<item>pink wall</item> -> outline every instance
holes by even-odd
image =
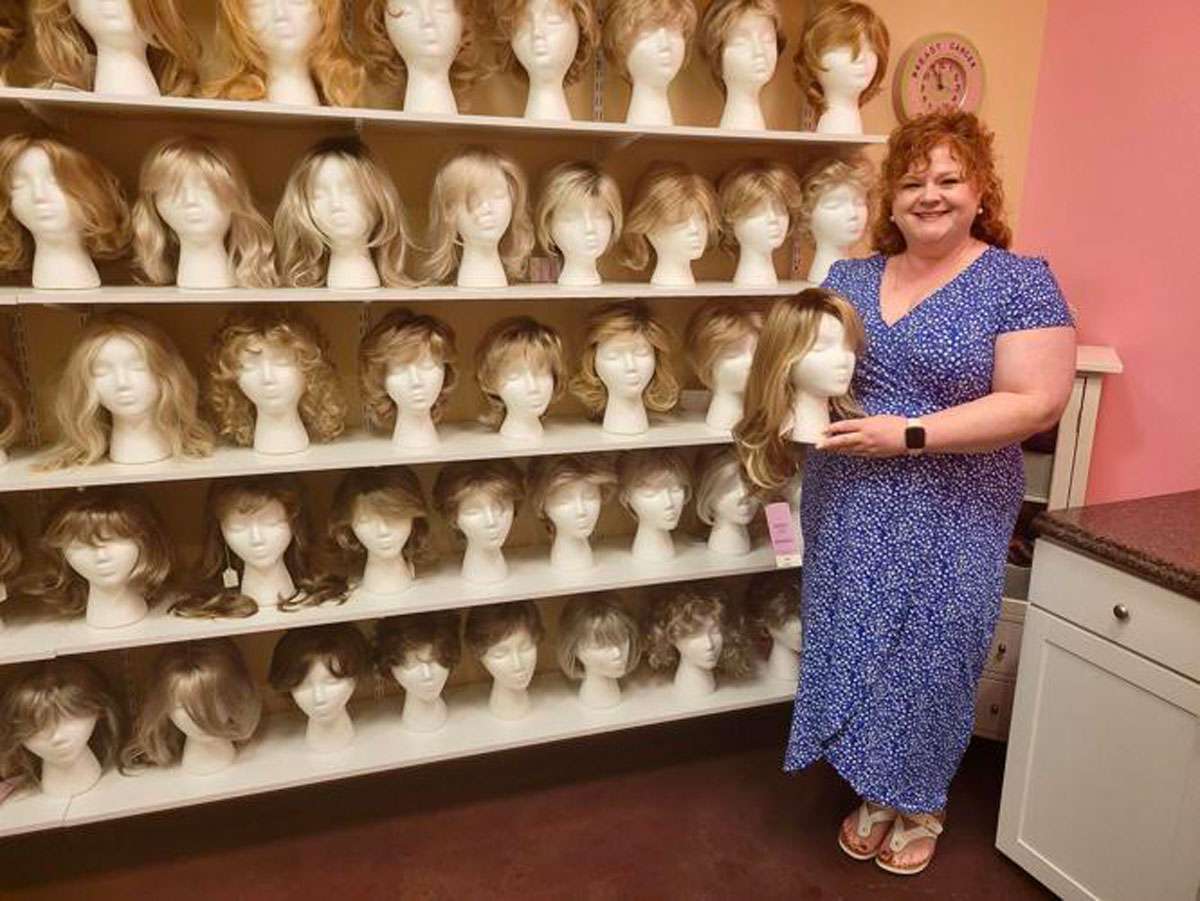
[[[1200,88],[1200,1],[1160,0],[1139,6],[1124,0],[1055,0],[1049,4],[1028,165],[1016,250],[1046,255],[1078,315],[1080,342],[1115,346],[1125,365],[1124,375],[1106,376],[1089,484],[1089,504],[1200,488]]]

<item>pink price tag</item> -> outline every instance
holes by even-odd
[[[778,568],[797,567],[802,564],[803,548],[797,524],[793,521],[791,508],[788,503],[780,501],[767,504],[764,508],[770,537],[776,559],[776,564]]]

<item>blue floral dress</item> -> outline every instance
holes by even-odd
[[[1024,492],[1023,460],[1017,445],[986,453],[873,459],[808,450],[800,515],[805,541],[802,594],[804,629],[801,674],[784,768],[792,772],[824,757],[863,797],[908,812],[940,811],[971,734],[976,689],[999,612],[1007,547]],[[824,285],[852,302],[864,323],[868,344],[856,367],[853,389],[866,414],[925,415],[985,396],[991,391],[996,336],[1004,332],[1074,324],[1047,262],[990,247],[954,279],[889,327],[879,307],[884,256],[835,263]]]

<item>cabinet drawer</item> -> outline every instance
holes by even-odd
[[[985,675],[980,681],[975,704],[975,720],[973,733],[981,736],[1003,741],[1007,739],[1012,712],[1014,685],[1012,681],[993,678]]]
[[[985,673],[1011,678],[1016,676],[1021,645],[1022,623],[1001,619],[997,623],[988,658],[985,664]]]
[[[1029,597],[1033,604],[1195,680],[1200,681],[1200,602],[1184,597],[1048,540],[1038,539]]]

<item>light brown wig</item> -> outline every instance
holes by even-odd
[[[578,44],[574,58],[564,78],[564,85],[571,85],[580,79],[589,65],[600,42],[600,31],[593,0],[555,0],[563,10],[574,17],[578,26]],[[491,15],[497,67],[501,70],[515,73],[524,77],[525,73],[513,50],[511,42],[519,27],[530,0],[494,0]]]
[[[701,522],[710,526],[714,524],[716,516],[715,509],[717,500],[725,492],[738,485],[744,487],[748,494],[754,494],[755,487],[746,475],[735,449],[731,447],[718,447],[701,453],[697,459],[696,500],[696,514]]]
[[[642,486],[656,487],[670,485],[680,486],[685,490],[684,505],[690,501],[693,493],[691,473],[687,463],[679,453],[672,449],[653,450],[652,449],[623,451],[619,454],[616,461],[617,497],[622,507],[636,520],[636,515],[632,507],[630,497],[633,491]]]
[[[715,82],[724,94],[726,90],[723,71],[723,54],[729,31],[741,16],[747,14],[761,14],[773,22],[775,28],[777,53],[781,56],[786,45],[786,37],[783,30],[783,18],[777,0],[713,0],[706,9],[700,22],[698,44],[701,57],[707,64]]]
[[[464,634],[464,641],[469,651],[477,658],[482,658],[489,648],[521,630],[527,631],[532,641],[537,645],[544,636],[544,628],[539,610],[534,602],[527,600],[472,607],[467,612]]]
[[[451,462],[441,469],[436,479],[433,491],[434,507],[448,525],[458,534],[457,519],[460,508],[469,493],[479,491],[498,501],[512,503],[515,513],[523,498],[524,490],[524,479],[520,469],[508,459]]]
[[[302,683],[314,663],[323,662],[335,678],[357,679],[369,673],[371,660],[370,648],[365,638],[355,625],[348,623],[336,623],[289,630],[284,633],[275,645],[269,665],[268,682],[275,691],[290,692]]]
[[[388,36],[385,23],[390,0],[366,0],[363,33],[360,40],[360,51],[371,71],[388,83],[404,87],[407,81],[407,66]],[[475,0],[454,0],[462,18],[462,35],[458,52],[450,68],[450,81],[456,93],[464,92],[482,78],[489,67],[482,61],[479,14]]]
[[[619,241],[623,227],[623,206],[620,191],[614,179],[594,164],[586,162],[566,162],[557,165],[548,171],[542,183],[535,214],[535,232],[539,244],[548,254],[562,254],[553,239],[552,230],[553,216],[559,207],[569,202],[598,201],[608,214],[612,223],[610,242],[605,252]]]
[[[713,388],[713,371],[716,364],[734,346],[751,337],[757,338],[763,327],[763,317],[761,313],[748,307],[745,303],[719,300],[709,300],[696,309],[688,320],[684,335],[685,352],[688,362],[701,384],[708,388]]]
[[[691,54],[692,38],[697,26],[698,16],[693,0],[611,0],[605,12],[603,26],[603,46],[606,56],[621,78],[630,81],[627,63],[628,54],[641,34],[661,28],[678,30],[684,38],[685,55],[681,68],[686,66]]]
[[[607,402],[607,391],[596,370],[595,359],[598,346],[609,339],[634,335],[643,337],[655,351],[655,370],[653,378],[643,393],[643,402],[648,410],[661,413],[673,410],[679,400],[679,386],[670,363],[671,339],[669,333],[652,316],[647,306],[640,301],[623,301],[606,304],[593,310],[588,316],[586,334],[579,370],[569,383],[570,391],[583,403],[592,419],[602,419]]]
[[[626,220],[620,243],[620,262],[634,270],[646,269],[653,249],[648,236],[658,231],[683,223],[697,215],[703,219],[707,233],[707,246],[714,244],[720,236],[720,213],[718,197],[709,181],[680,163],[657,162],[646,171],[635,188],[635,201]]]
[[[415,474],[407,467],[393,466],[349,471],[338,485],[326,529],[331,549],[331,567],[334,576],[346,584],[361,575],[367,559],[367,551],[354,533],[353,522],[359,512],[368,511],[380,516],[412,519],[411,533],[402,550],[402,556],[414,570],[417,564],[430,562],[435,556],[430,536],[429,507]]]
[[[578,655],[582,649],[595,646],[606,647],[628,645],[629,651],[626,675],[635,671],[641,659],[643,650],[640,632],[637,622],[623,607],[615,595],[587,595],[570,598],[564,606],[558,625],[557,648],[557,659],[561,669],[568,679],[579,680],[586,675]]]
[[[480,420],[493,429],[498,429],[504,421],[506,408],[500,396],[500,373],[503,367],[515,360],[525,361],[532,370],[549,372],[554,383],[550,404],[561,398],[566,386],[567,374],[564,350],[561,338],[554,330],[527,316],[515,316],[495,322],[481,338],[475,352],[475,375],[488,407],[480,416]]]
[[[415,314],[403,307],[390,311],[368,331],[359,348],[359,367],[360,389],[365,408],[366,421],[370,428],[389,431],[394,427],[397,414],[396,404],[388,394],[385,382],[392,365],[408,363],[419,358],[426,350],[442,363],[444,372],[442,389],[431,410],[432,421],[439,422],[458,381],[457,353],[454,330],[443,321],[424,314]]]
[[[800,183],[801,197],[796,224],[799,235],[812,241],[811,223],[814,212],[823,195],[837,186],[848,183],[860,190],[865,197],[870,198],[874,189],[874,180],[870,164],[862,157],[853,157],[849,159],[828,158],[815,161],[805,172]]]
[[[655,670],[673,669],[681,661],[675,643],[705,627],[710,620],[718,624],[723,636],[723,645],[716,669],[727,676],[740,677],[749,674],[751,667],[750,649],[739,618],[722,587],[707,583],[693,583],[659,592],[650,602],[644,634],[648,664]]]
[[[460,630],[462,617],[458,610],[443,610],[381,619],[376,625],[374,655],[379,674],[390,679],[392,668],[403,665],[410,653],[418,653],[427,647],[431,648],[435,660],[448,670],[453,670],[461,658]]]
[[[25,429],[25,392],[18,374],[7,358],[0,356],[0,452],[5,451],[23,438]]]
[[[764,202],[775,202],[785,210],[790,220],[786,238],[790,238],[799,223],[803,196],[799,180],[794,170],[786,164],[761,159],[743,162],[723,174],[718,184],[718,192],[721,221],[720,245],[729,253],[736,254],[739,247],[733,226],[738,220],[753,215]]]
[[[861,107],[879,92],[888,68],[890,37],[885,23],[868,5],[854,0],[832,0],[822,6],[806,21],[794,59],[794,77],[805,99],[807,124],[812,126],[826,109],[825,98],[818,74],[822,71],[821,56],[844,45],[852,48],[856,54],[862,51],[865,44],[877,54],[878,64],[874,77],[858,99]]]
[[[608,502],[616,492],[616,472],[610,460],[598,455],[575,454],[555,457],[536,457],[530,461],[526,478],[527,496],[530,507],[542,522],[549,534],[554,537],[555,527],[545,510],[548,496],[560,487],[576,481],[587,481],[600,491],[601,504]]]

